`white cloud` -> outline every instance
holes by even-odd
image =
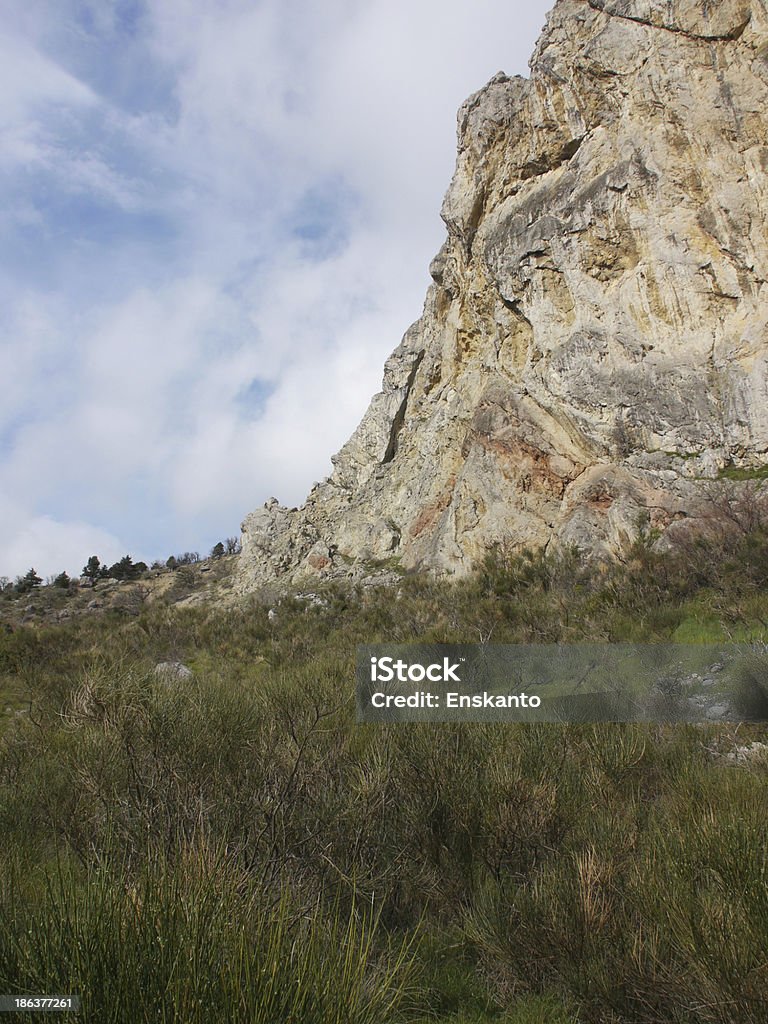
[[[43,125],[38,118],[52,107],[58,109],[92,107],[97,99],[89,88],[40,52],[23,38],[0,32],[0,129],[4,140],[0,151],[0,168],[20,164],[26,165],[47,159],[50,147]]]
[[[17,501],[5,496],[0,502],[0,575],[13,579],[33,568],[44,578],[66,570],[71,576],[78,576],[89,555],[98,553],[103,563],[112,564],[126,553],[122,544],[111,532],[87,522],[77,521],[60,521],[50,516],[33,514],[23,499]]]
[[[44,104],[71,105],[91,105],[97,100],[91,89],[42,53],[22,37],[4,32],[0,34],[0,122],[4,126],[25,121],[35,109]]]
[[[20,529],[10,545],[0,545],[0,561],[6,568],[8,577],[22,575],[32,566],[43,579],[65,570],[76,579],[89,555],[98,552],[103,564],[111,564],[120,559],[125,552],[123,547],[113,535],[90,524],[81,522],[63,523],[46,516],[32,518]],[[89,552],[85,559],[82,552]]]

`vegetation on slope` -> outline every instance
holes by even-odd
[[[725,503],[703,531],[663,553],[642,537],[621,565],[594,566],[571,551],[549,556],[492,554],[475,578],[455,583],[406,576],[396,589],[330,586],[312,600],[289,598],[270,605],[256,599],[226,608],[143,602],[45,627],[28,624],[0,634],[0,686],[15,696],[0,742],[0,993],[73,992],[84,999],[80,1020],[104,1022],[399,1021],[528,1024],[757,1024],[768,1018],[768,843],[768,761],[758,755],[735,762],[728,753],[766,738],[766,726],[355,725],[353,692],[355,649],[360,642],[544,641],[763,638],[768,614],[768,517],[755,491],[750,500]],[[193,670],[191,679],[154,672],[155,664],[179,659]]]

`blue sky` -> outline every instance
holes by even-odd
[[[184,549],[206,553],[218,539],[235,534],[244,515],[271,496],[298,505],[355,426],[381,381],[383,361],[421,310],[431,259],[445,235],[438,211],[455,159],[455,113],[462,100],[499,70],[523,74],[551,0],[156,0],[0,0],[0,574],[78,572],[91,553],[110,563],[126,553],[150,561]]]

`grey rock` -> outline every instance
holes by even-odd
[[[161,681],[170,682],[181,680],[191,680],[193,677],[193,672],[185,665],[179,661],[159,662],[154,668],[154,673]]]
[[[731,713],[731,710],[727,704],[713,704],[706,711],[706,717],[710,720],[718,720],[727,719]]]
[[[326,608],[328,604],[327,600],[318,594],[310,592],[311,593],[298,593],[295,595],[295,599],[306,603],[308,607]]]
[[[752,743],[736,747],[725,755],[726,760],[742,765],[757,761],[763,763],[768,762],[768,744],[760,741],[753,741]]]
[[[460,574],[470,571],[495,541],[516,548],[567,544],[615,555],[636,536],[639,519],[670,536],[701,513],[711,481],[729,464],[756,468],[768,463],[768,10],[761,0],[557,0],[533,56],[530,79],[498,74],[459,109],[457,166],[441,210],[448,236],[430,268],[432,279],[422,315],[385,364],[382,389],[333,463],[332,476],[314,488],[301,509],[287,509],[274,499],[245,519],[236,586],[241,593],[270,583],[362,575],[395,559],[401,568]]]

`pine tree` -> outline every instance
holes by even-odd
[[[39,587],[42,583],[42,579],[32,567],[25,576],[17,578],[15,588],[19,594],[27,593]]]
[[[130,555],[126,555],[120,561],[113,564],[107,571],[109,576],[117,580],[134,580],[141,576],[148,568],[145,562],[141,561],[134,564]]]
[[[118,580],[125,580],[131,578],[133,567],[132,559],[130,555],[126,555],[120,560],[112,565],[108,570],[108,575],[112,578]]]
[[[96,555],[92,555],[83,569],[81,575],[89,579],[94,583],[101,577],[102,571],[100,560]]]

